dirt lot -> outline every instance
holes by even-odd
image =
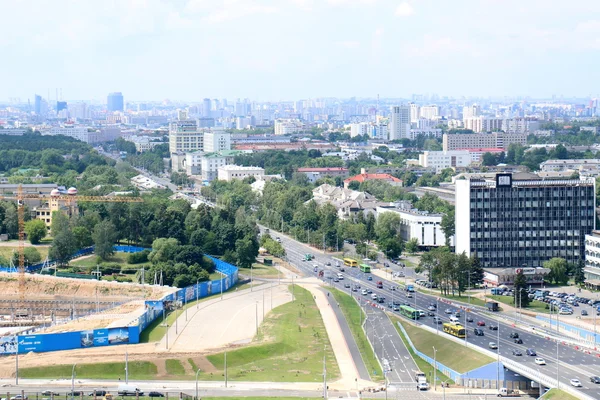
[[[116,297],[143,298],[149,300],[156,300],[173,291],[175,289],[164,287],[153,287],[148,285],[126,284],[110,282],[65,278],[58,278],[48,275],[30,274],[26,274],[26,292],[25,294],[28,299],[47,299],[57,296],[95,297],[97,292],[99,297]],[[14,296],[18,295],[18,278],[17,274],[11,273],[0,273],[0,282],[3,296]]]

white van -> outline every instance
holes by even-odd
[[[449,318],[451,323],[457,324],[459,321],[458,317],[454,316],[455,315],[451,315]]]
[[[343,280],[344,278],[342,273],[338,273],[337,276],[339,280]]]
[[[118,386],[118,395],[121,396],[137,396],[135,395],[143,396],[144,393],[136,386],[134,385],[124,384],[122,384]]]
[[[377,294],[373,293],[371,296],[371,297],[373,300],[377,300],[378,296],[377,298]]]

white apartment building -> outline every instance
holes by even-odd
[[[426,168],[435,168],[436,172],[438,173],[447,168],[464,167],[468,167],[471,163],[471,156],[468,150],[455,150],[453,151],[426,151],[422,154],[419,155],[419,165]]]
[[[83,126],[63,126],[59,127],[53,127],[48,131],[42,133],[42,135],[51,135],[49,136],[59,135],[68,136],[86,143],[91,144],[113,141],[117,139],[120,135],[121,131],[119,127],[105,127],[99,130],[94,129]]]
[[[431,120],[435,120],[439,118],[440,115],[439,106],[435,105],[431,105],[427,106],[422,106],[420,110],[420,118]]]
[[[223,130],[217,129],[213,129],[204,131],[203,146],[203,151],[207,153],[211,153],[220,151],[229,150],[231,149],[231,134]]]
[[[389,140],[397,140],[405,138],[409,138],[410,134],[410,110],[409,106],[405,105],[399,106],[392,106],[391,111],[389,129]]]
[[[431,214],[425,211],[421,211],[413,208],[406,207],[406,208],[387,207],[377,206],[376,211],[377,218],[386,212],[390,212],[398,214],[401,220],[400,231],[400,235],[404,241],[408,241],[414,238],[418,240],[419,246],[426,247],[437,247],[445,245],[446,238],[441,226],[443,214]]]
[[[486,132],[492,132],[499,131],[503,130],[503,120],[500,118],[491,118],[479,116],[480,117],[471,117],[463,119],[464,129],[470,129],[477,133]]]
[[[264,169],[260,167],[248,166],[241,166],[230,164],[218,168],[217,175],[218,180],[230,181],[236,179],[243,179],[249,176],[252,176],[258,179],[262,179],[264,176]]]
[[[187,175],[201,175],[201,165],[202,159],[205,154],[203,151],[197,151],[195,152],[191,152],[185,153],[183,160],[183,164],[182,166],[185,171]]]
[[[5,129],[0,129],[0,135],[11,136],[20,136],[24,135],[27,131],[27,129],[15,128],[3,128]]]
[[[135,136],[133,135],[126,138],[127,141],[134,143],[137,152],[141,153],[152,150],[156,146],[164,143],[160,138],[145,136]]]
[[[472,105],[463,107],[463,120],[467,118],[476,117],[480,116],[481,114],[481,108],[478,104],[474,104]]]
[[[532,133],[540,129],[540,125],[541,125],[539,121],[526,118],[512,118],[510,119],[505,119],[503,122],[503,130],[508,133],[521,134],[527,134]]]
[[[590,234],[585,236],[585,260],[584,273],[586,285],[591,286],[597,289],[600,287],[600,231],[595,230]]]
[[[527,145],[527,134],[512,134],[501,132],[495,132],[491,133],[457,134],[443,134],[443,150],[446,151],[474,148],[500,148],[507,149],[511,143],[518,143],[523,145]]]
[[[350,125],[351,131],[350,129],[351,134],[350,132],[351,137],[355,137],[363,135],[368,135],[370,130],[370,124],[367,122],[363,122],[359,123],[354,123]]]
[[[387,140],[388,140],[389,134],[388,125],[384,124],[375,124],[370,127],[370,129],[371,129],[369,134],[372,139]]]
[[[198,121],[187,118],[187,111],[179,110],[178,113],[178,120],[174,121],[169,124],[169,153],[190,152],[203,150],[204,131],[198,129],[197,122]]]
[[[425,136],[438,138],[442,136],[442,130],[437,128],[428,128],[426,129],[411,129],[410,132],[410,139],[413,140],[417,138],[418,136],[423,135]]]
[[[207,181],[211,181],[218,178],[218,169],[226,165],[233,164],[235,155],[242,154],[238,151],[227,150],[214,153],[208,153],[201,157],[201,175],[203,180]]]
[[[543,172],[560,172],[569,170],[600,169],[600,159],[571,159],[569,160],[548,160],[540,164],[540,170]]]
[[[279,119],[275,121],[274,127],[274,131],[275,135],[289,135],[295,133],[302,132],[304,129],[304,124],[300,121],[296,119]]]
[[[418,104],[412,103],[410,105],[410,122],[413,123],[418,121],[421,117],[420,111],[420,107]]]

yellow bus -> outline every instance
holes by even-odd
[[[345,258],[343,259],[344,265],[352,267],[357,267],[358,265],[357,261],[354,260],[349,258]]]
[[[461,338],[465,338],[466,334],[466,332],[465,328],[461,325],[457,325],[450,323],[444,323],[443,326],[443,330],[444,332],[456,337]]]

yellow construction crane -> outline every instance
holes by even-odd
[[[61,202],[68,205],[70,211],[77,202],[99,202],[122,203],[139,203],[144,201],[139,197],[114,196],[116,197],[102,196],[78,196],[76,188],[69,188],[66,194],[62,193],[56,189],[52,190],[50,195],[24,193],[22,185],[18,185],[16,196],[0,196],[0,200],[17,200],[18,228],[18,245],[19,263],[18,267],[19,283],[19,301],[21,308],[24,304],[25,296],[25,264],[24,247],[25,234],[24,230],[25,226],[25,200],[29,199],[34,200],[48,200],[50,204],[51,209],[59,210]]]

